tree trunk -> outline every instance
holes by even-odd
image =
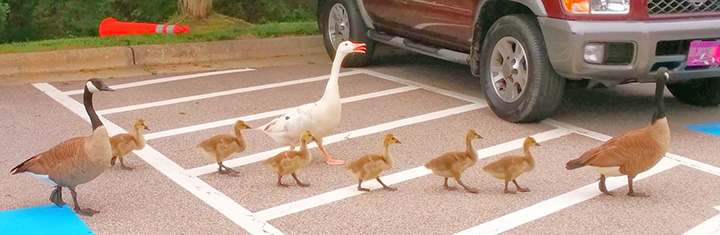
[[[178,7],[182,14],[188,16],[201,19],[205,19],[212,10],[212,0],[178,0]]]

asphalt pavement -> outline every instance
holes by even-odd
[[[246,67],[210,72],[127,77],[105,80],[117,91],[100,93],[95,96],[95,107],[112,134],[129,131],[136,118],[143,118],[151,131],[146,131],[147,147],[125,158],[125,163],[136,168],[130,171],[114,166],[95,180],[76,188],[81,205],[102,211],[93,217],[79,216],[92,232],[99,234],[254,234],[266,233],[311,234],[680,234],[691,231],[697,234],[720,233],[720,150],[717,146],[720,136],[691,130],[686,126],[720,121],[720,107],[696,107],[680,103],[666,90],[665,100],[671,132],[669,153],[656,167],[640,175],[635,184],[635,190],[651,194],[648,198],[627,197],[626,177],[608,179],[608,187],[616,196],[601,195],[597,188],[598,175],[590,168],[567,171],[564,163],[614,135],[649,124],[652,114],[654,84],[634,84],[610,88],[568,88],[562,104],[550,118],[538,123],[518,124],[506,122],[496,117],[481,97],[478,79],[471,76],[467,67],[413,54],[380,56],[367,68],[342,68],[339,83],[343,104],[341,125],[325,140],[326,149],[337,159],[350,160],[371,153],[380,153],[383,135],[393,133],[402,143],[389,148],[396,160],[394,167],[381,175],[384,183],[397,187],[399,191],[385,191],[374,180],[364,183],[372,192],[356,191],[356,181],[347,176],[342,167],[324,165],[320,151],[311,144],[314,161],[298,172],[298,177],[311,187],[297,187],[289,176],[285,180],[292,185],[286,188],[275,186],[276,176],[260,162],[285,149],[259,130],[243,131],[249,147],[227,160],[225,164],[241,173],[235,177],[216,173],[217,166],[193,147],[203,139],[219,133],[231,134],[234,121],[240,119],[257,128],[290,108],[321,98],[330,72],[330,62],[266,67]],[[0,87],[2,97],[0,168],[6,170],[68,138],[90,134],[90,126],[81,103],[83,80]],[[473,194],[460,190],[449,191],[442,188],[443,179],[421,166],[446,151],[465,149],[464,133],[474,128],[484,139],[473,142],[482,159],[463,175],[463,181],[480,192]],[[503,182],[480,170],[483,166],[504,155],[522,153],[522,140],[529,135],[535,137],[542,146],[531,149],[538,162],[537,168],[517,179],[519,184],[532,190],[526,193],[503,194]],[[28,175],[12,175],[0,173],[0,215],[10,210],[50,205],[48,198],[52,188]]]

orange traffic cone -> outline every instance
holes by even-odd
[[[115,18],[108,17],[101,22],[99,26],[99,33],[101,37],[108,36],[114,36],[134,34],[169,34],[188,33],[189,30],[188,26],[184,26],[161,24],[147,23],[125,22],[118,22]]]

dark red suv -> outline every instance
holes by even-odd
[[[561,101],[567,79],[575,80],[588,79],[591,84],[602,83],[607,86],[636,82],[651,82],[658,67],[668,67],[673,75],[667,86],[673,95],[682,102],[703,106],[717,106],[720,102],[720,0],[318,0],[318,20],[328,53],[332,56],[338,43],[343,40],[362,41],[368,43],[368,53],[351,55],[345,62],[344,66],[362,66],[371,59],[375,41],[470,66],[471,73],[480,78],[485,97],[496,115],[510,122],[530,122],[544,119],[552,113]]]

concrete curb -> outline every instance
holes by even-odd
[[[220,41],[204,43],[187,43],[164,45],[149,45],[131,46],[134,52],[136,65],[144,66],[167,65],[171,64],[194,63],[217,61],[225,61],[251,59],[257,59],[287,56],[298,56],[310,54],[326,53],[321,36],[308,36],[304,37],[291,37],[260,39],[241,40],[229,41]]]
[[[15,84],[24,77],[51,75],[89,71],[98,71],[132,69],[153,66],[231,61],[239,61],[253,59],[300,56],[326,53],[321,34],[311,36],[298,36],[262,39],[251,39],[195,43],[190,43],[112,47],[25,53],[8,54],[0,55],[0,85]]]
[[[108,47],[106,48],[96,48],[42,52],[20,53],[0,55],[0,77],[4,77],[16,75],[30,74],[57,73],[84,70],[93,70],[106,69],[116,67],[127,67],[133,65],[133,58],[131,49],[128,47]]]

